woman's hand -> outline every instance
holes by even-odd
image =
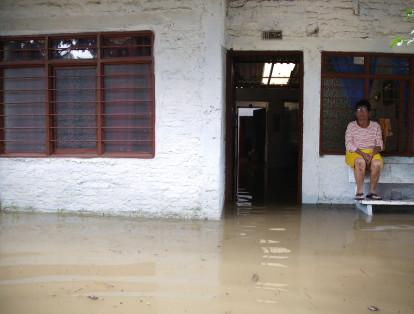
[[[376,155],[376,154],[381,152],[382,151],[380,146],[375,146],[373,150],[372,156]]]
[[[363,153],[365,154],[364,160],[365,159],[367,166],[369,167],[370,164],[372,160],[373,156],[373,155],[367,153]]]
[[[369,167],[371,161],[373,157],[373,155],[369,154],[364,152],[359,149],[358,148],[355,152],[359,154],[365,161],[367,166]]]

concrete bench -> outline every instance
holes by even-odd
[[[381,173],[379,183],[389,183],[410,184],[414,183],[414,163],[411,159],[407,162],[388,161],[386,156],[384,159],[384,167]],[[350,183],[355,183],[355,179],[353,171],[349,166],[348,169],[348,179]],[[364,182],[367,183],[369,182],[369,173],[367,173]]]
[[[379,182],[379,188],[382,183],[390,188],[390,189],[405,190],[406,197],[401,200],[393,200],[389,199],[377,200],[368,200],[356,201],[355,204],[357,208],[369,216],[373,216],[373,205],[397,206],[401,205],[408,206],[414,206],[414,194],[411,192],[407,192],[407,190],[413,190],[412,187],[414,183],[414,159],[412,158],[384,157],[384,167]],[[353,175],[353,169],[349,168],[348,177],[350,183],[355,183],[354,173]],[[366,191],[368,187],[369,177],[369,172],[364,181]],[[382,191],[384,196],[390,191]]]
[[[386,205],[399,206],[397,205],[413,206],[414,204],[414,200],[363,200],[361,201],[356,201],[355,206],[356,204],[357,210],[358,209],[365,213],[366,215],[371,216],[373,215],[373,205]]]

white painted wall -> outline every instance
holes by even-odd
[[[304,203],[351,203],[354,192],[354,184],[349,182],[348,169],[344,162],[344,156],[319,156],[320,93],[321,79],[321,51],[353,51],[401,53],[405,52],[414,53],[414,46],[402,48],[389,49],[389,41],[396,35],[407,35],[413,28],[413,23],[405,22],[402,16],[403,10],[413,5],[413,1],[403,0],[362,0],[358,1],[340,0],[288,0],[270,1],[248,0],[230,0],[227,12],[226,39],[226,46],[235,50],[299,50],[304,52],[304,95],[303,168],[302,198]],[[275,41],[263,41],[260,33],[265,30],[283,30],[283,39]],[[414,158],[386,158],[386,163],[397,159],[399,164],[414,163]],[[403,165],[404,169],[408,169],[407,175],[414,181],[414,167],[408,167]],[[354,5],[359,2],[359,15],[354,15]],[[393,166],[396,172],[401,167],[397,164]],[[320,29],[317,34],[312,34],[316,28]]]
[[[224,192],[224,136],[223,132],[224,110],[224,30],[225,8],[224,0],[162,0],[116,1],[104,0],[84,1],[80,0],[60,1],[56,0],[46,1],[38,0],[20,1],[2,0],[0,4],[0,35],[19,35],[55,33],[152,30],[155,35],[156,143],[155,159],[105,158],[82,159],[78,158],[0,158],[0,201],[3,209],[31,209],[41,211],[94,211],[110,213],[134,212],[148,216],[173,216],[217,219],[221,216]]]
[[[155,35],[156,116],[156,154],[154,159],[0,158],[0,199],[2,208],[27,209],[50,211],[93,211],[113,213],[135,212],[141,215],[220,218],[223,205],[224,189],[224,122],[225,50],[231,48],[238,50],[300,50],[304,52],[304,145],[303,168],[303,199],[304,203],[329,202],[349,202],[354,188],[348,181],[348,172],[341,156],[319,156],[320,50],[384,52],[414,52],[414,47],[389,49],[388,42],[396,34],[407,34],[411,29],[411,24],[403,21],[401,11],[412,4],[412,0],[359,0],[360,15],[354,15],[354,0],[281,0],[277,1],[247,0],[226,1],[222,0],[143,0],[131,1],[89,0],[48,1],[38,0],[1,0],[0,5],[0,35],[8,35],[131,30],[152,30]],[[280,41],[261,41],[261,30],[282,29],[284,38]],[[399,158],[403,163],[414,159]],[[319,33],[312,34],[318,27]]]

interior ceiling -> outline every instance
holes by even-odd
[[[299,77],[300,61],[298,56],[286,55],[274,56],[255,55],[238,56],[234,58],[235,62],[235,87],[258,88],[262,88],[299,87]],[[262,83],[265,63],[293,63],[296,64],[286,85],[270,85]]]

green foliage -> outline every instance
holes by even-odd
[[[409,8],[405,10],[404,13],[405,18],[408,19],[414,16],[414,8]]]
[[[410,38],[403,38],[400,36],[393,38],[390,44],[390,47],[394,47],[408,45],[414,43],[414,31],[413,29],[410,33]],[[414,8],[409,8],[404,11],[404,19],[407,21],[411,20],[414,16]]]

